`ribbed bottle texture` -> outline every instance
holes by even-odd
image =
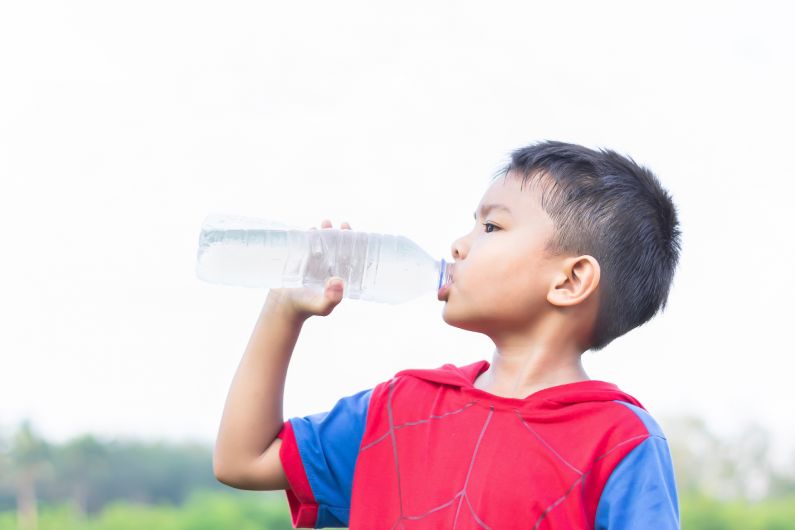
[[[197,261],[197,276],[204,281],[235,286],[267,288],[280,287],[310,287],[322,290],[328,277],[338,276],[345,280],[343,297],[396,304],[413,299],[429,291],[435,291],[448,280],[449,271],[445,260],[437,261],[412,241],[403,236],[335,229],[301,230],[263,219],[219,214],[212,214],[205,219],[200,234]]]

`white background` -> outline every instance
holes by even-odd
[[[758,421],[772,432],[778,450],[786,454],[795,441],[792,328],[793,202],[794,40],[784,2],[640,3],[492,2],[119,2],[3,2],[0,13],[0,428],[9,431],[24,417],[51,440],[88,432],[106,436],[213,440],[231,379],[268,291],[206,284],[194,276],[199,227],[210,211],[259,216],[306,228],[326,219],[350,222],[355,230],[407,235],[437,258],[449,258],[451,242],[471,228],[472,214],[492,175],[512,149],[546,138],[616,149],[653,169],[678,203],[683,233],[683,253],[666,312],[595,354],[585,354],[590,377],[611,381],[637,397],[658,419],[697,413],[724,434]],[[401,369],[490,360],[494,345],[486,337],[447,326],[441,319],[442,303],[432,294],[399,306],[344,300],[329,317],[312,319],[305,325],[288,372],[284,418],[327,410],[337,399],[383,381]]]

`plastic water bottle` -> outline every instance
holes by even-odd
[[[444,259],[437,261],[412,241],[402,236],[337,229],[302,230],[264,219],[222,214],[210,214],[204,220],[199,238],[196,273],[200,279],[208,282],[235,286],[268,288],[281,287],[310,287],[322,291],[328,277],[338,276],[344,279],[343,297],[395,304],[413,299],[429,291],[435,292],[450,281],[451,267]]]

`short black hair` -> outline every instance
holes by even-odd
[[[511,172],[522,176],[522,186],[528,181],[542,186],[541,205],[553,221],[555,228],[546,250],[554,255],[592,255],[599,263],[601,272],[599,309],[589,350],[600,350],[616,338],[645,323],[665,307],[681,249],[680,231],[676,208],[671,197],[651,171],[630,158],[606,149],[594,150],[579,145],[554,141],[544,141],[512,151],[510,162],[498,171],[494,178],[505,177]]]

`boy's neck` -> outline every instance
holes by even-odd
[[[594,315],[580,312],[575,316],[571,311],[553,310],[538,317],[526,329],[514,330],[504,329],[489,335],[496,347],[488,370],[480,375],[474,383],[475,387],[498,396],[521,399],[546,388],[590,379],[581,362],[582,353],[587,349],[583,345],[590,333],[589,323],[593,321]]]
[[[590,380],[581,363],[581,352],[547,348],[542,346],[526,346],[516,347],[504,346],[495,349],[489,369],[478,376],[474,384],[476,388],[501,397],[523,399],[538,391],[555,386],[581,381]]]

